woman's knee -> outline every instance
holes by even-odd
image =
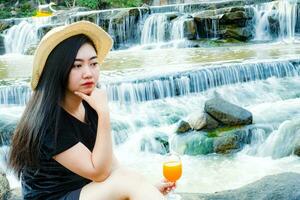
[[[83,187],[80,196],[80,200],[88,200],[92,199],[97,200],[107,199],[116,200],[122,200],[129,199],[129,192],[127,191],[127,187],[124,187],[124,183],[125,179],[124,175],[118,171],[113,171],[111,174],[105,181],[101,182],[92,182]]]
[[[136,188],[143,186],[147,182],[145,178],[141,175],[137,173],[130,169],[122,167],[118,167],[120,168],[115,169],[105,181],[101,182],[93,182],[82,188],[80,200],[96,199],[120,199],[118,200],[128,199],[132,194],[136,192]]]

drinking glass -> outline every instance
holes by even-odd
[[[168,181],[176,183],[175,182],[181,177],[182,173],[182,163],[179,155],[174,153],[171,153],[167,155],[163,163],[163,175]],[[167,199],[170,200],[179,200],[181,199],[180,195],[176,194],[172,191],[168,194]]]

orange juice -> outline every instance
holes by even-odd
[[[181,177],[182,173],[182,165],[180,161],[171,161],[163,163],[163,174],[166,179],[171,182],[175,182]]]

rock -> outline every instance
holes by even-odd
[[[230,12],[226,12],[225,15],[224,13],[220,19],[220,25],[234,25],[238,27],[244,27],[246,26],[246,22],[250,20],[254,17],[254,12],[253,8],[243,9],[245,8],[236,7],[235,8],[231,8]]]
[[[200,130],[204,127],[206,126],[206,117],[204,113],[199,113],[201,114],[193,114],[189,116],[187,120],[188,122],[188,123],[192,129],[196,130]]]
[[[241,41],[247,41],[253,38],[254,35],[253,34],[252,30],[248,28],[232,27],[228,27],[220,31],[221,38],[228,39],[228,38],[232,38]]]
[[[205,113],[206,124],[205,129],[206,129],[210,130],[218,128],[220,125],[220,123],[213,118],[207,113]]]
[[[195,132],[190,132],[187,134],[182,135],[178,135],[171,141],[172,143],[172,147],[174,151],[180,154],[193,155],[191,156],[200,155],[204,155],[208,154],[213,153],[214,148],[213,147],[213,143],[214,139],[212,138],[207,137],[204,132],[197,132],[193,131]]]
[[[252,113],[236,105],[230,103],[219,97],[215,97],[215,98],[209,100],[205,102],[205,105],[204,110],[215,119],[225,125],[233,126],[240,125],[247,125],[252,123]]]
[[[3,173],[1,173],[0,176],[0,199],[7,199],[10,195],[10,189],[8,179],[7,179],[5,174]]]
[[[300,157],[300,146],[299,146],[295,148],[294,153],[296,155]]]
[[[179,133],[184,133],[192,129],[191,128],[191,127],[189,123],[183,120],[182,119],[179,123],[178,127],[176,131],[176,133],[181,134]]]
[[[293,151],[294,155],[296,155],[300,157],[300,138],[297,137],[298,141],[297,140],[296,144],[294,148],[294,153]]]
[[[13,21],[11,20],[0,20],[0,32],[2,32],[7,29],[8,29],[13,26]]]
[[[11,193],[8,199],[9,200],[22,200],[23,199],[22,196],[21,188],[16,188],[12,190],[11,189]]]
[[[277,17],[273,15],[269,16],[268,17],[269,27],[269,31],[270,35],[274,38],[277,38],[279,36],[280,28],[280,23],[278,17]]]
[[[134,20],[137,20],[139,15],[139,10],[136,8],[133,9],[125,9],[120,11],[116,14],[114,15],[112,19],[112,23],[116,24],[120,24],[125,23],[123,22],[127,19],[126,18],[132,17],[136,19]]]
[[[268,126],[262,125],[251,125],[244,127],[225,127],[217,129],[212,132],[208,132],[203,130],[199,131],[190,131],[186,134],[179,134],[175,136],[171,142],[173,150],[179,154],[196,155],[204,155],[212,153],[218,153],[223,154],[234,153],[242,149],[245,144],[251,144],[252,135],[258,132],[264,133],[268,135],[274,130]]]
[[[177,12],[172,12],[164,14],[166,15],[168,21],[171,21],[182,15],[183,14],[181,14]]]
[[[26,55],[34,55],[34,53],[37,47],[37,44],[32,44],[34,45],[30,45],[30,47],[26,49],[25,53],[23,54]]]
[[[0,119],[0,134],[1,138],[0,142],[0,146],[5,145],[9,145],[11,142],[11,138],[13,134],[17,124],[17,119],[15,119],[9,116],[3,115]]]
[[[266,176],[259,180],[237,189],[224,191],[220,192],[216,192],[211,194],[192,194],[182,193],[181,195],[184,200],[194,200],[198,199],[205,200],[300,200],[300,173],[282,173],[281,174],[273,175]]]
[[[0,55],[6,54],[5,53],[5,49],[4,40],[4,36],[2,35],[0,35]]]
[[[197,36],[196,25],[193,18],[191,18],[186,20],[185,20],[183,24],[184,28],[183,27],[184,33],[184,37],[190,40],[192,40],[196,39]]]
[[[38,33],[39,39],[42,39],[43,36],[52,29],[59,26],[64,25],[62,24],[48,24],[46,25],[40,26],[37,31]]]
[[[241,140],[243,139],[241,138],[246,138],[245,135],[247,134],[247,130],[235,130],[225,133],[223,133],[221,137],[216,137],[214,141],[214,152],[217,153],[225,154],[232,153],[237,151],[243,146],[245,142]]]
[[[159,133],[155,133],[149,137],[146,137],[141,140],[141,144],[140,149],[141,151],[145,151],[152,152],[164,155],[165,154],[169,153],[169,140],[168,142],[169,137],[165,133],[157,132]]]

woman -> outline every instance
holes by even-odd
[[[46,200],[58,199],[63,200],[110,200],[133,199],[152,200],[163,199],[163,195],[169,192],[175,185],[174,183],[164,182],[155,187],[147,182],[142,176],[120,166],[113,153],[109,112],[107,96],[104,90],[95,88],[99,75],[99,67],[112,46],[112,40],[108,34],[95,24],[84,21],[73,23],[73,24],[52,29],[42,39],[34,55],[33,69],[31,85],[33,90],[33,94],[27,105],[14,134],[10,155],[9,164],[21,179],[23,196],[25,200],[41,199]]]

